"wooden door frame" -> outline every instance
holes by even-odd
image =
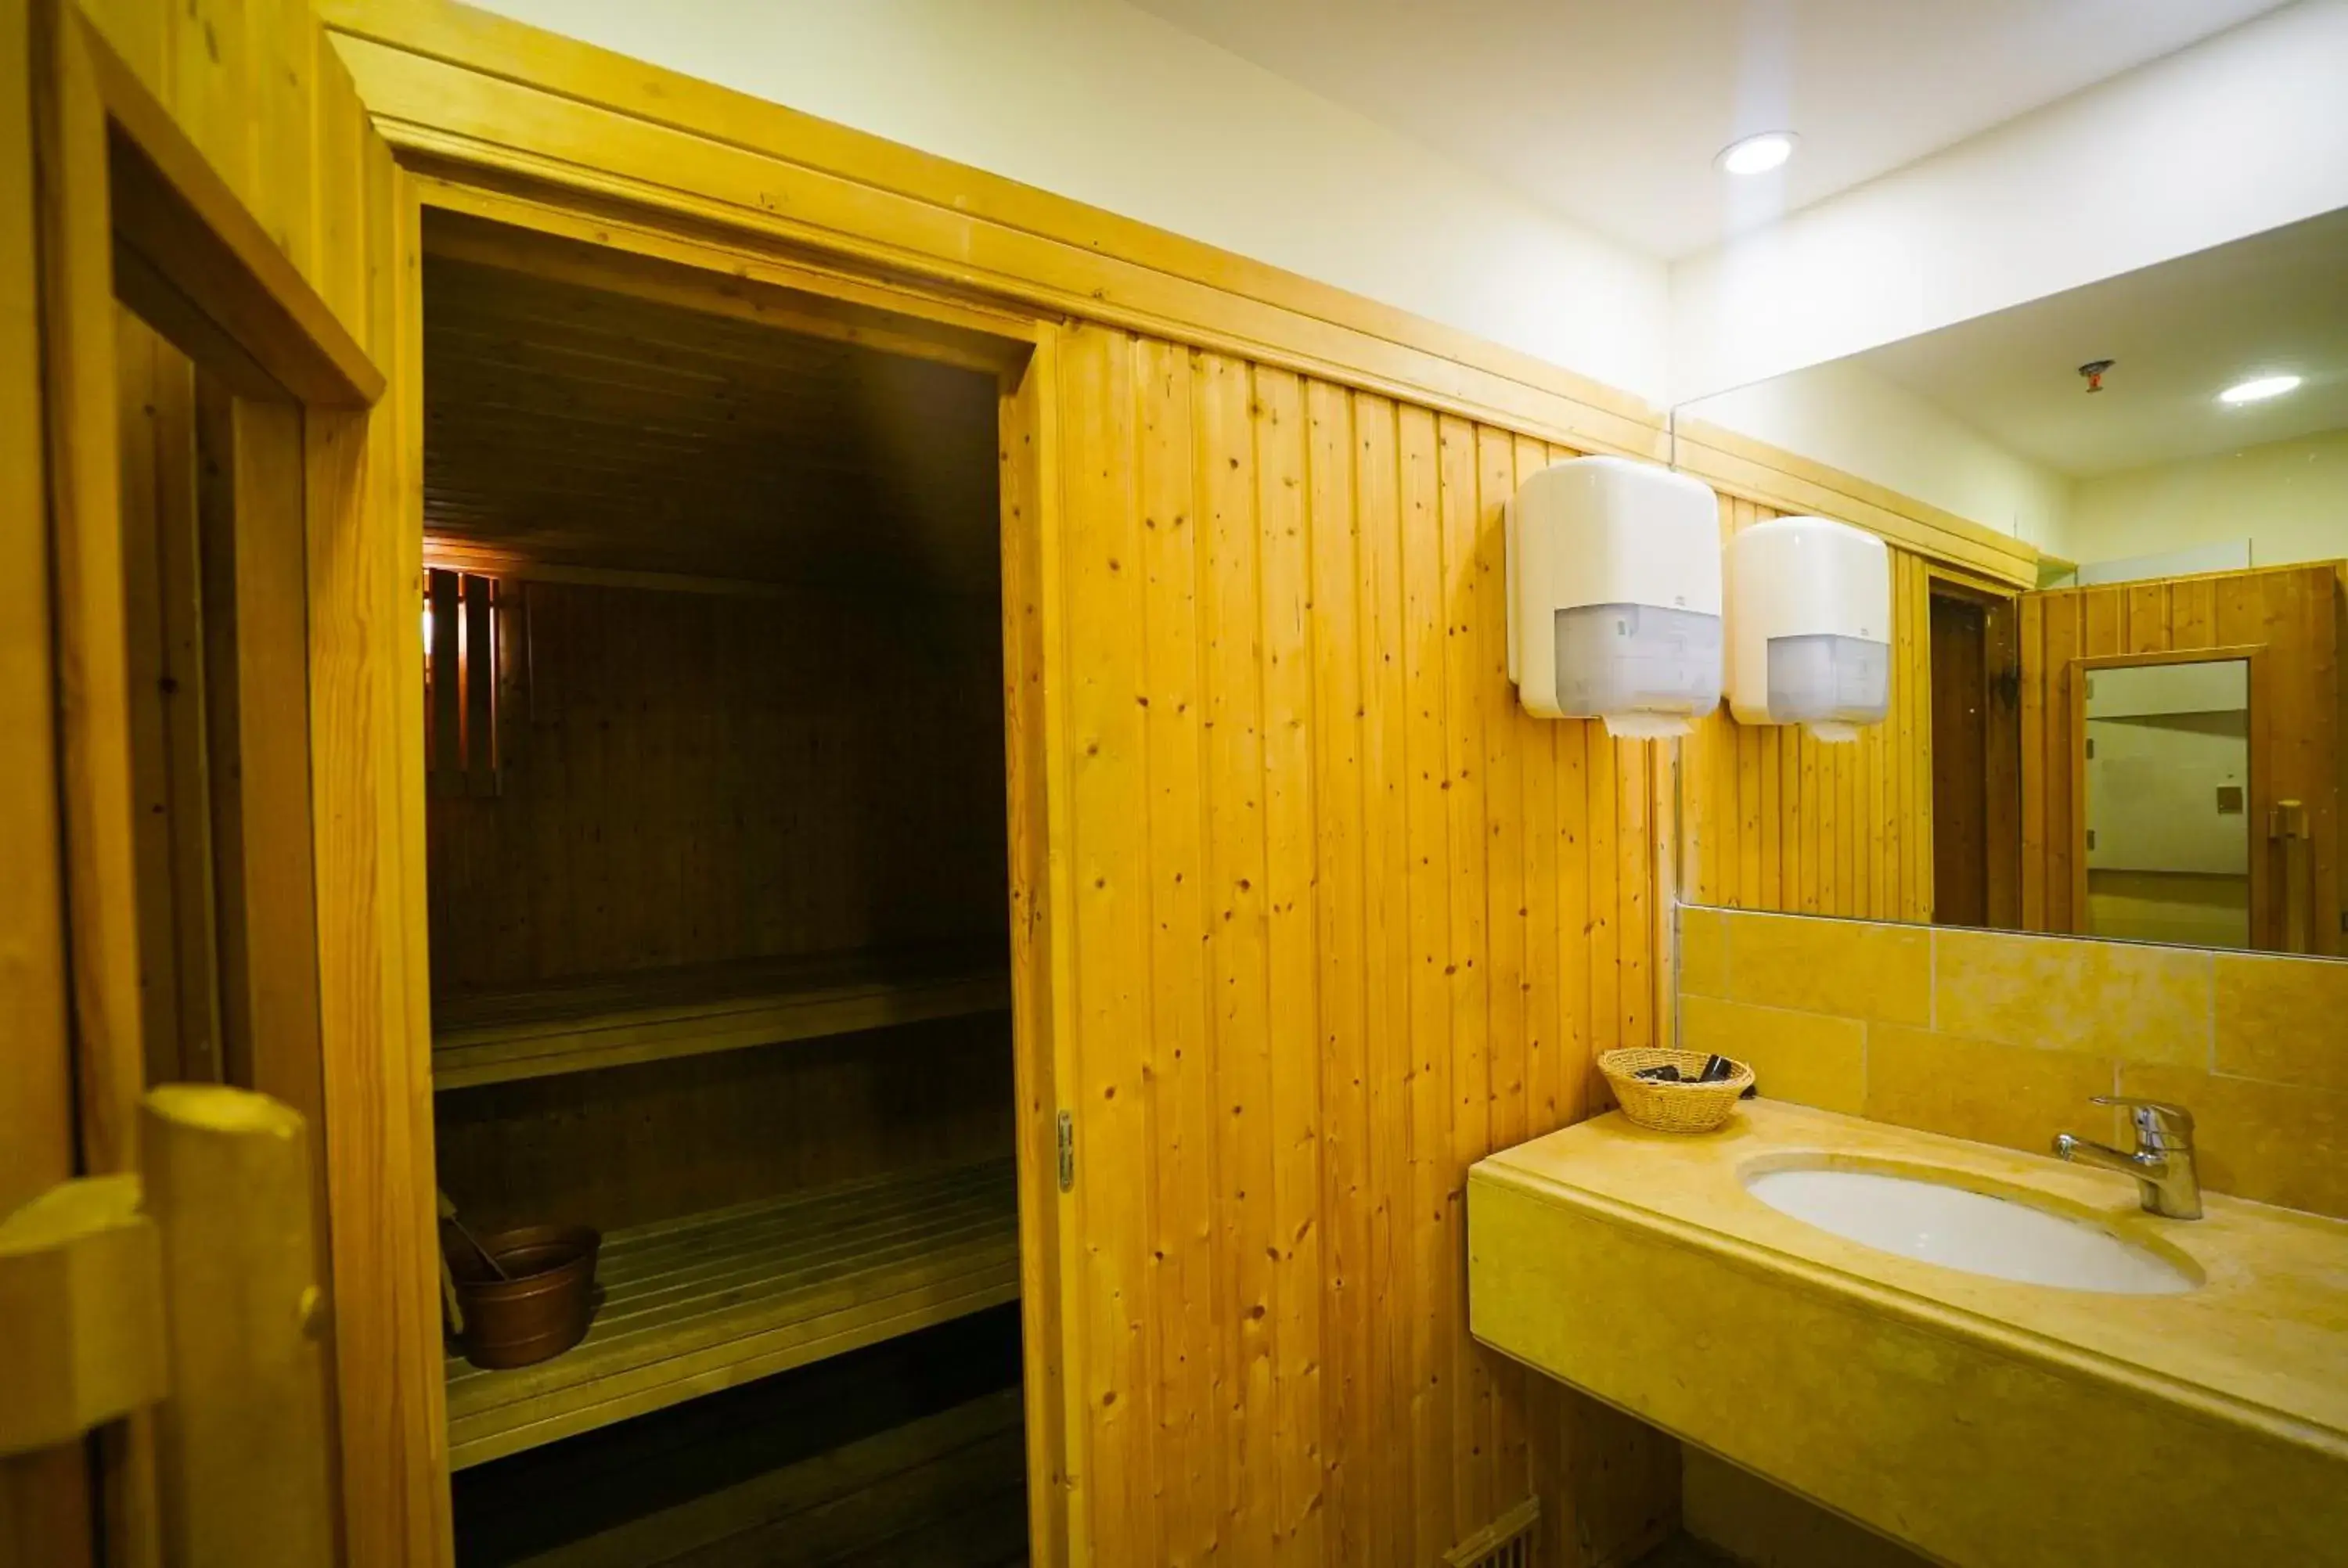
[[[137,1168],[137,1107],[146,1086],[136,907],[143,892],[132,848],[131,735],[117,416],[116,310],[127,304],[240,398],[274,405],[275,502],[301,493],[305,468],[301,420],[315,412],[365,418],[386,381],[323,298],[74,0],[31,0],[6,18],[25,40],[35,177],[28,241],[36,249],[41,425],[47,613],[32,620],[47,647],[55,745],[45,725],[30,745],[54,769],[60,975],[70,978],[61,1049],[74,1083],[72,1170],[89,1175]],[[149,1563],[161,1551],[154,1419],[143,1413],[103,1430],[94,1450],[108,1562]],[[306,868],[313,833],[304,729],[289,809],[261,815],[247,825],[253,853]],[[306,917],[269,924],[247,967],[316,973],[315,923]],[[287,1066],[314,1083],[316,990],[287,1042],[306,1060]],[[37,1544],[62,1563],[88,1559],[87,1528],[70,1540],[36,1520]],[[298,632],[284,652],[298,669],[305,653]],[[315,1096],[288,1095],[315,1120]],[[282,888],[306,907],[311,888]]]
[[[1995,671],[1988,610],[1968,595],[1928,591],[1924,634],[1929,688],[1925,711],[1931,764],[1932,924],[1989,927],[1994,853],[1990,825],[1998,793],[1993,782],[1989,746],[1996,726],[1993,712]],[[1977,882],[1978,908],[1967,917],[1951,910],[1952,890]],[[1952,828],[1970,813],[1978,818],[1971,856],[1951,858],[1962,847]],[[1949,765],[1970,750],[1974,766],[1969,774],[1951,774]],[[1956,690],[1952,682],[1961,672],[1972,677],[1971,690]],[[1944,604],[1952,645],[1944,648]],[[1944,651],[1957,662],[1953,669],[1941,667]],[[1955,733],[1944,732],[1944,722],[1954,723]],[[2019,789],[2012,804],[2019,809]]]
[[[2067,722],[2072,847],[2071,907],[2075,934],[2085,935],[2088,879],[2085,840],[2086,771],[2083,764],[2087,714],[2085,675],[2100,670],[2241,661],[2247,663],[2250,714],[2246,829],[2250,838],[2250,948],[2263,951],[2273,945],[2265,834],[2260,828],[2268,778],[2269,718],[2271,696],[2266,644],[2241,644],[2195,649],[2072,657],[2062,672]]]
[[[1005,772],[1010,870],[1014,1053],[1030,1539],[1034,1561],[1045,1566],[1084,1559],[1076,1475],[1066,1452],[1077,1383],[1064,1375],[1078,1318],[1063,1311],[1076,1262],[1060,1238],[1072,1219],[1058,1178],[1059,1085],[1071,1081],[1073,953],[1055,929],[1054,911],[1071,906],[1070,868],[1051,846],[1066,842],[1069,746],[1064,682],[1046,675],[1059,666],[1058,325],[1015,303],[880,272],[851,254],[782,250],[753,232],[683,222],[654,208],[592,199],[573,190],[438,162],[409,179],[422,251],[520,268],[653,300],[991,373],[998,384]],[[396,736],[402,787],[417,821],[425,811],[424,729],[417,723]],[[408,309],[421,318],[421,272],[410,273]],[[415,623],[414,604],[405,600],[389,612]]]
[[[1984,763],[1993,793],[1986,818],[1985,855],[1988,860],[1986,928],[2020,928],[2024,839],[2019,686],[2011,713],[1984,712]],[[1918,630],[1926,653],[1926,680],[1930,683],[1930,600],[1936,596],[1960,600],[1983,610],[1985,685],[1993,698],[1999,689],[2002,669],[2011,669],[2018,680],[2020,670],[2020,590],[1930,559],[1926,564],[1926,625]],[[2013,794],[2003,815],[1996,810],[1995,785],[2000,753],[2009,762]]]
[[[45,434],[38,192],[34,126],[47,107],[36,84],[54,44],[36,32],[32,0],[0,0],[0,947],[15,960],[0,967],[0,1011],[14,1026],[0,1056],[0,1214],[9,1213],[78,1173],[59,791],[58,671]],[[0,1562],[77,1565],[89,1563],[93,1547],[88,1447],[77,1444],[0,1461]]]

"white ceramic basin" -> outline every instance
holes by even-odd
[[[2057,1288],[2134,1294],[2170,1294],[2192,1290],[2197,1280],[2164,1257],[2098,1228],[2034,1206],[1925,1179],[1843,1169],[1803,1168],[1766,1171],[1746,1177],[1747,1191],[1772,1208],[1838,1235],[1876,1249],[1970,1273]]]

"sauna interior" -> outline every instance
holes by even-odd
[[[583,1342],[529,1367],[484,1370],[451,1349],[447,1396],[459,1563],[610,1562],[636,1536],[758,1562],[890,1560],[953,1541],[966,1564],[1025,1560],[1010,1019],[994,374],[790,300],[487,224],[428,226],[423,264],[427,808],[437,1153],[453,1260],[479,1266],[464,1237],[558,1224],[602,1233],[594,1321]]]

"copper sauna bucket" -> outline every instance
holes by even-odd
[[[586,1334],[592,1314],[592,1285],[601,1234],[588,1226],[536,1225],[479,1236],[479,1248],[496,1260],[497,1270],[469,1244],[448,1247],[447,1255],[463,1322],[460,1343],[467,1359],[481,1368],[516,1368],[545,1360],[576,1345]]]

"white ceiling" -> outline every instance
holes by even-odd
[[[1852,362],[1900,383],[2009,449],[2065,474],[2084,477],[2348,427],[2348,209],[1866,352]],[[2214,401],[2219,390],[2268,373],[2299,374],[2303,384],[2288,395],[2232,408]],[[2116,362],[2100,394],[2087,395],[2076,366],[2104,357]]]
[[[1419,0],[1133,0],[1150,12],[1520,190],[1546,207],[1653,256],[1673,260],[1874,177],[2276,6],[2281,0],[1462,0],[1431,6]],[[1741,135],[1791,128],[1803,140],[1782,174],[1735,181],[1714,168],[1715,154]]]

